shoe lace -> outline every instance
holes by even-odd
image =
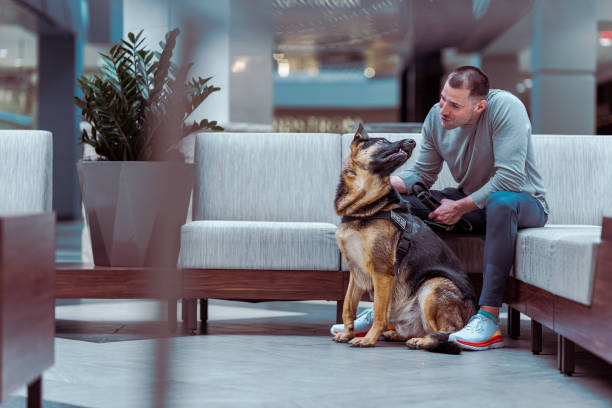
[[[474,315],[469,321],[464,330],[467,332],[475,333],[479,333],[483,331],[484,329],[484,320],[482,320],[486,318],[479,315]]]

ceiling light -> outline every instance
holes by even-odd
[[[231,71],[234,73],[243,72],[246,68],[249,58],[247,57],[241,57],[236,59],[232,66]]]
[[[376,73],[374,68],[372,67],[366,67],[363,74],[364,76],[370,79],[374,77]]]
[[[0,58],[4,58],[7,57],[8,53],[8,49],[0,49]]]
[[[281,77],[288,77],[290,73],[290,66],[288,60],[280,60],[278,64],[278,75]]]

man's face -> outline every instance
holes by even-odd
[[[474,124],[486,106],[486,100],[478,100],[469,97],[469,90],[465,88],[454,88],[449,85],[447,80],[441,93],[440,102],[440,118],[442,125],[445,129],[451,129],[468,124]]]

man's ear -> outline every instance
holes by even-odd
[[[353,142],[369,139],[369,136],[365,130],[362,123],[360,123],[354,137]]]
[[[485,110],[487,103],[485,99],[482,99],[477,103],[475,111],[478,113],[482,113]]]

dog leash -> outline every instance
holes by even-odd
[[[417,182],[413,185],[412,190],[418,200],[432,211],[436,210],[441,204],[431,193],[427,186],[421,182]],[[470,232],[473,228],[470,222],[465,219],[462,216],[456,224],[445,224],[430,220],[424,220],[425,223],[444,232],[450,232],[457,226],[464,232]]]

